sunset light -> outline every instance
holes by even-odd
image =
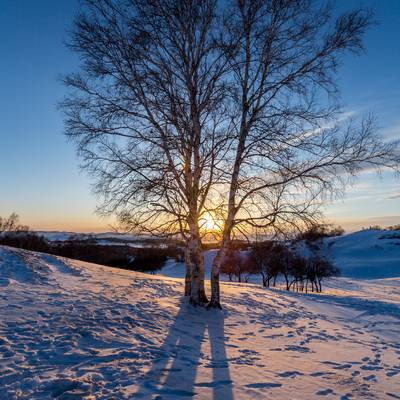
[[[216,217],[214,213],[208,212],[206,212],[201,216],[200,221],[200,225],[202,230],[206,233],[211,233],[215,234],[220,233],[222,228],[221,224],[221,220]]]
[[[243,400],[400,399],[400,0],[1,0],[0,32],[0,399]]]

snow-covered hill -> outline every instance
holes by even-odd
[[[141,235],[141,236],[130,234],[112,232],[96,233],[78,233],[63,231],[33,231],[38,235],[44,237],[48,242],[87,241],[99,245],[130,246],[136,248],[150,247],[155,246],[162,247],[166,247],[166,242],[158,238]]]
[[[341,278],[331,281],[329,290],[319,295],[289,293],[248,284],[222,283],[224,311],[209,311],[189,306],[182,300],[183,280],[148,275],[4,247],[0,247],[0,399],[186,399],[316,399],[321,398],[350,399],[400,399],[400,279],[353,281]]]
[[[370,229],[357,232],[339,237],[326,239],[324,245],[324,251],[342,271],[342,275],[346,277],[368,279],[390,278],[400,276],[400,231],[390,231],[374,230]]]
[[[344,277],[360,279],[379,279],[400,277],[400,231],[363,230],[357,232],[341,236],[324,239],[320,250],[321,254],[328,257],[341,271],[341,275]],[[175,262],[171,260],[166,263],[160,274],[170,277],[184,277],[185,272],[184,268],[184,264]],[[210,250],[205,252],[205,261],[206,277],[210,278],[211,266],[217,250]],[[300,253],[310,254],[305,243],[300,243],[297,249]],[[252,283],[261,282],[260,276],[253,276],[249,278]],[[227,281],[229,277],[222,275],[221,279]]]
[[[97,240],[125,240],[134,241],[142,239],[146,237],[140,237],[135,235],[112,232],[94,233],[80,233],[64,231],[35,231],[35,233],[45,238],[50,241],[66,241],[71,239],[80,240],[94,239]]]

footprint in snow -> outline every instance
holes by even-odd
[[[387,395],[392,398],[396,399],[400,399],[400,395],[388,392],[386,392],[386,396]]]
[[[385,376],[392,377],[400,373],[400,370],[391,370],[385,374],[387,375]]]
[[[324,372],[322,371],[318,371],[320,372],[315,372],[310,374],[310,376],[315,377],[325,376],[329,375],[333,375],[335,373],[328,371]]]
[[[253,383],[245,385],[246,387],[251,388],[274,388],[281,387],[282,385],[282,384],[270,382],[261,382],[257,383]]]
[[[285,378],[295,378],[296,376],[300,376],[304,374],[299,371],[284,371],[286,372],[278,373],[277,376]]]
[[[307,347],[292,345],[288,345],[290,346],[286,346],[285,349],[287,351],[294,351],[302,353],[306,353],[310,352],[310,349]]]
[[[336,370],[348,369],[352,367],[352,365],[350,364],[345,364],[341,365],[335,366],[332,368]]]
[[[334,394],[333,390],[331,389],[324,389],[322,390],[321,390],[317,392],[316,391],[316,395],[322,396],[326,396],[330,394]]]
[[[367,365],[364,365],[359,368],[365,371],[374,371],[382,369],[382,367],[380,366],[374,365],[369,365],[371,364]]]
[[[376,382],[377,380],[375,375],[371,375],[364,377],[363,380],[366,381],[374,381]]]

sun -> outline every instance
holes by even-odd
[[[212,216],[208,213],[205,217],[204,228],[208,230],[213,230],[217,227],[216,226],[215,222]]]
[[[200,220],[200,224],[202,228],[202,230],[208,233],[216,232],[220,230],[220,229],[216,221],[214,216],[209,212],[205,212],[202,216]]]

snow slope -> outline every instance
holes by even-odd
[[[333,280],[325,293],[318,295],[289,293],[248,284],[222,283],[222,293],[225,307],[223,311],[209,311],[189,306],[182,300],[183,280],[127,271],[0,246],[0,399],[7,399],[225,399],[395,399],[400,397],[400,279],[369,281]]]
[[[370,229],[357,232],[339,237],[326,239],[324,243],[324,251],[331,257],[333,261],[341,270],[344,277],[370,279],[400,277],[400,231],[390,231],[374,230]]]
[[[400,277],[400,231],[365,230],[337,237],[327,238],[322,242],[321,253],[329,258],[341,271],[341,275],[344,277],[360,279],[378,279]],[[160,274],[170,277],[185,277],[184,264],[168,261],[160,273]],[[216,250],[210,250],[205,252],[205,261],[206,277],[210,278],[210,273],[212,261],[216,254]],[[303,242],[298,247],[298,251],[309,256],[309,251]],[[260,276],[251,276],[250,281],[256,283],[262,282]],[[222,280],[228,281],[227,276],[222,276]]]

